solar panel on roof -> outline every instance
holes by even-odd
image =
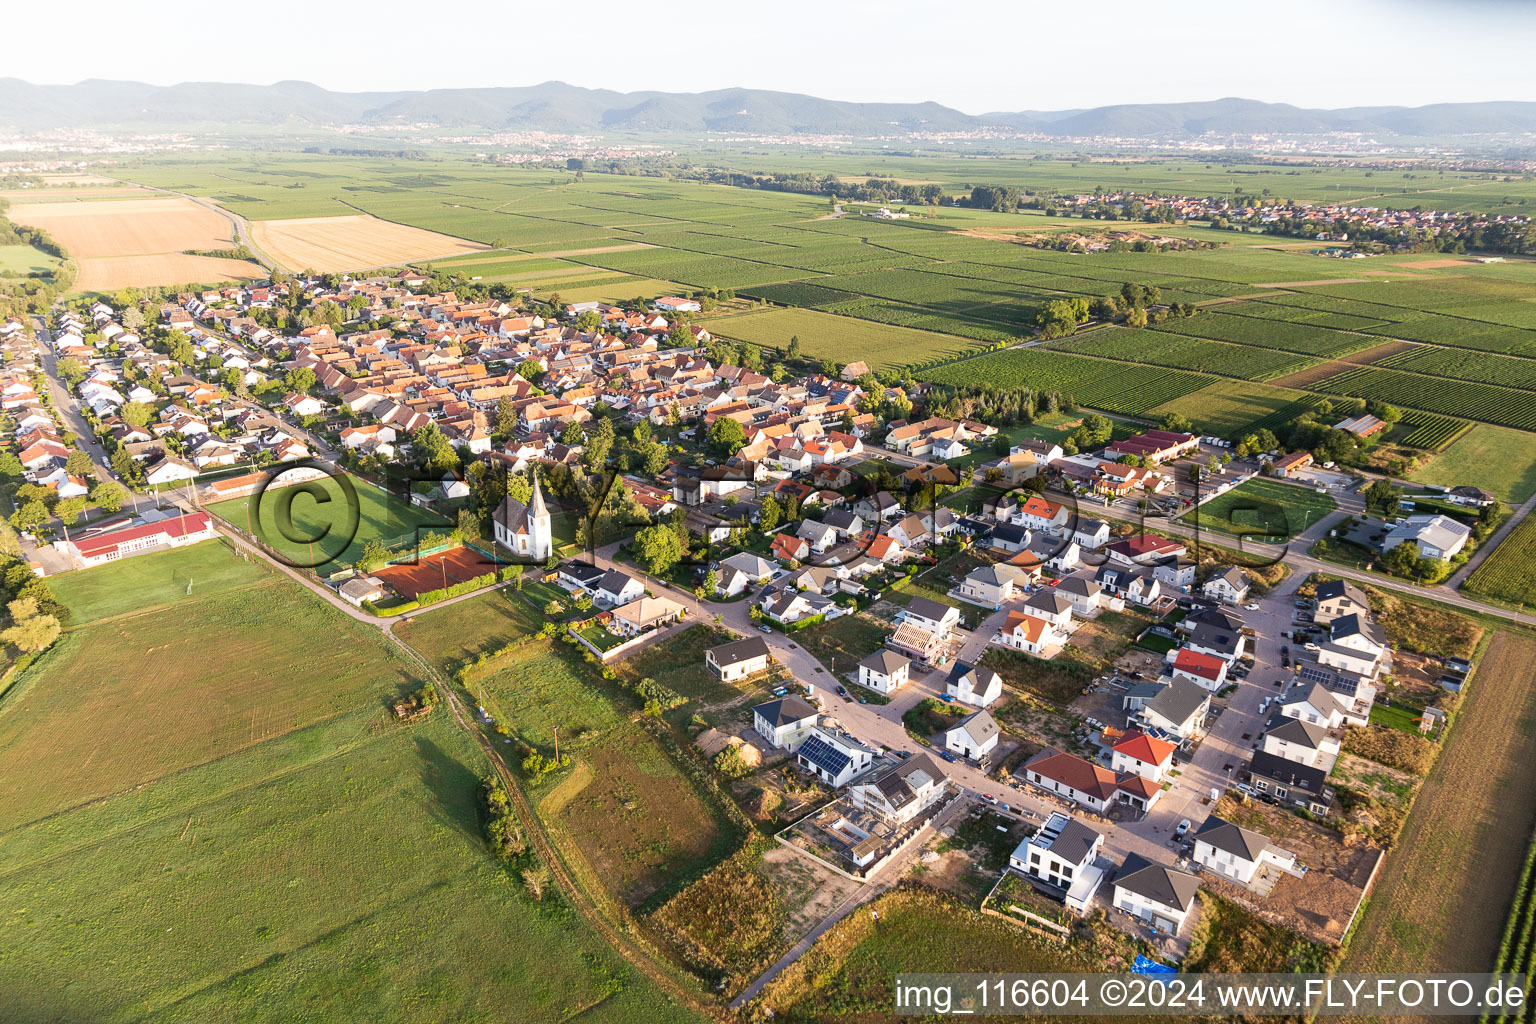
[[[835,777],[841,773],[851,761],[850,757],[817,736],[812,736],[801,745],[798,752],[800,756],[806,763]]]

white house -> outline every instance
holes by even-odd
[[[1182,927],[1198,892],[1198,879],[1191,874],[1151,862],[1138,854],[1130,853],[1115,876],[1112,904],[1115,908],[1142,920],[1160,932],[1175,935]]]
[[[146,482],[152,485],[172,483],[193,479],[198,475],[197,467],[193,464],[171,455],[165,455],[146,469],[145,476]]]
[[[1321,725],[1278,712],[1269,719],[1263,734],[1262,751],[1307,766],[1330,772],[1337,760],[1341,746],[1339,737]]]
[[[1165,735],[1183,741],[1203,732],[1211,700],[1211,692],[1186,679],[1176,678],[1169,684],[1151,682],[1134,684],[1122,697],[1122,706],[1127,712],[1127,726]]]
[[[1062,646],[1068,637],[1053,623],[1037,616],[1018,611],[1009,611],[1001,630],[992,638],[995,643],[1036,656],[1042,656],[1048,650]]]
[[[593,587],[593,595],[594,603],[601,607],[609,608],[622,606],[643,596],[645,591],[644,585],[638,580],[618,570],[607,570]]]
[[[977,567],[962,580],[957,589],[958,596],[977,604],[995,609],[1014,599],[1016,588],[1025,574],[1022,570],[1006,563],[996,563]]]
[[[1111,748],[1111,769],[1117,773],[1132,773],[1154,782],[1161,782],[1169,771],[1176,748],[1175,744],[1149,736],[1139,730],[1131,730]]]
[[[844,786],[871,767],[876,751],[843,734],[817,726],[811,730],[796,750],[796,760],[799,765],[833,788]]]
[[[304,417],[317,415],[325,409],[324,403],[312,396],[295,393],[291,393],[283,399],[283,405],[295,416]]]
[[[771,661],[771,652],[766,642],[759,636],[745,638],[708,649],[705,654],[706,664],[721,681],[733,681],[750,677],[766,671]]]
[[[1175,652],[1171,666],[1171,675],[1176,679],[1186,679],[1214,693],[1218,691],[1226,684],[1228,667],[1228,662],[1216,656],[1188,648],[1180,648]]]
[[[888,824],[901,825],[909,823],[944,797],[948,787],[948,778],[927,754],[916,753],[888,767],[872,773],[851,786],[849,795],[854,805]]]
[[[1109,543],[1111,532],[1108,523],[1102,520],[1094,519],[1079,519],[1072,533],[1072,539],[1076,541],[1083,550],[1095,550]]]
[[[1010,855],[1009,867],[1062,891],[1064,905],[1080,916],[1086,914],[1106,872],[1095,863],[1105,842],[1102,834],[1061,812],[1054,812],[1033,836],[1021,842]]]
[[[1345,712],[1341,698],[1317,682],[1300,687],[1291,687],[1279,697],[1279,710],[1282,715],[1329,729],[1337,728],[1344,722]]]
[[[1003,684],[1000,675],[991,669],[971,665],[961,661],[955,661],[946,680],[946,694],[955,698],[959,703],[982,708],[989,706],[1001,697]]]
[[[817,709],[798,696],[791,695],[753,707],[754,730],[774,747],[793,751],[805,740],[817,723],[818,713]]]
[[[1118,773],[1075,755],[1048,748],[1023,766],[1022,774],[1028,783],[1102,814],[1114,803],[1123,801],[1143,811],[1150,810],[1161,794],[1160,785],[1133,773]]]
[[[1383,551],[1390,550],[1404,543],[1414,543],[1417,547],[1422,558],[1450,560],[1465,547],[1471,535],[1471,529],[1464,524],[1443,515],[1412,515],[1389,531],[1383,542]]]
[[[1201,588],[1204,595],[1227,604],[1240,604],[1247,599],[1250,584],[1247,575],[1241,567],[1233,566],[1209,578]]]
[[[1071,623],[1073,604],[1072,599],[1056,592],[1058,588],[1043,588],[1031,596],[1024,604],[1024,609],[1027,614],[1045,620],[1059,629],[1065,630]]]
[[[983,709],[964,718],[945,731],[945,746],[949,751],[977,760],[991,753],[999,743],[999,728],[990,714]]]
[[[1295,855],[1272,845],[1266,837],[1212,815],[1194,833],[1194,861],[1205,869],[1246,886],[1251,884],[1261,865],[1268,864],[1288,873],[1295,870]]]
[[[959,625],[960,617],[959,609],[924,597],[914,597],[907,606],[898,613],[896,621],[900,623],[910,623],[940,638],[944,638]]]
[[[882,649],[873,653],[858,664],[858,684],[882,694],[890,694],[908,683],[911,662],[906,658],[892,651]]]

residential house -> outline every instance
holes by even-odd
[[[1097,583],[1077,575],[1064,580],[1054,588],[1055,593],[1069,600],[1072,605],[1072,613],[1081,618],[1091,618],[1100,608],[1117,606],[1123,608],[1123,601],[1106,592]]]
[[[810,730],[796,752],[796,762],[805,770],[834,789],[843,786],[870,769],[877,751],[858,742],[849,735],[818,726]]]
[[[644,595],[645,587],[640,581],[619,570],[607,570],[592,589],[594,603],[603,608],[620,607],[638,599]]]
[[[793,752],[809,735],[812,728],[816,726],[819,713],[816,708],[798,696],[791,695],[754,706],[753,713],[754,727],[758,734],[773,747]]]
[[[1003,685],[1000,675],[991,669],[972,665],[962,661],[955,661],[946,679],[945,693],[963,704],[984,708],[989,706],[1001,697]]]
[[[359,607],[366,603],[379,601],[384,597],[386,590],[382,582],[371,576],[359,576],[345,582],[338,587],[338,596],[352,605]]]
[[[1023,570],[1005,563],[996,563],[977,567],[962,580],[957,589],[957,595],[973,603],[996,609],[1014,599],[1016,586],[1026,574]]]
[[[198,468],[192,463],[177,457],[166,454],[150,464],[145,471],[145,482],[151,485],[172,484],[193,479],[198,475]]]
[[[1343,699],[1320,683],[1314,682],[1298,686],[1291,686],[1277,699],[1280,714],[1327,729],[1338,729],[1346,718]]]
[[[1127,732],[1111,749],[1111,769],[1118,774],[1129,773],[1138,775],[1155,783],[1162,782],[1171,767],[1176,745],[1133,729]]]
[[[1122,696],[1122,706],[1127,712],[1127,727],[1140,728],[1159,738],[1171,738],[1181,742],[1203,733],[1212,693],[1186,679],[1175,679],[1170,683],[1140,683],[1133,686]]]
[[[1036,656],[1044,656],[1046,651],[1060,647],[1066,643],[1067,637],[1053,622],[1021,611],[1009,611],[1001,630],[993,639],[995,643]]]
[[[1389,551],[1403,543],[1411,543],[1417,546],[1420,557],[1431,559],[1450,560],[1463,550],[1471,537],[1471,528],[1444,515],[1414,515],[1407,518],[1388,532],[1383,543],[1383,551]]]
[[[999,728],[990,714],[985,710],[980,710],[962,719],[945,731],[945,747],[950,751],[972,759],[979,760],[988,755],[997,747],[999,740]]]
[[[860,662],[857,668],[857,677],[859,685],[883,694],[889,695],[909,682],[910,660],[892,651],[883,649],[873,653]]]
[[[1264,836],[1213,815],[1208,817],[1195,832],[1193,860],[1207,870],[1246,886],[1251,884],[1262,865],[1271,865],[1283,871],[1294,872],[1296,867],[1294,854],[1276,847]]]
[[[1330,772],[1340,753],[1340,738],[1322,726],[1276,711],[1266,724],[1262,738],[1263,751],[1306,766],[1318,768],[1326,772]]]
[[[1108,523],[1098,519],[1088,519],[1078,518],[1072,533],[1072,538],[1084,550],[1096,550],[1108,544],[1111,536],[1111,531]]]
[[[959,609],[925,597],[914,597],[896,616],[897,623],[910,623],[933,634],[941,639],[945,639],[960,624],[960,613]]]
[[[1248,768],[1252,787],[1261,794],[1271,795],[1280,802],[1302,807],[1317,815],[1326,815],[1330,812],[1335,796],[1334,790],[1326,784],[1327,772],[1262,750],[1254,753]]]
[[[558,567],[557,582],[568,590],[592,593],[605,575],[605,571],[587,562],[579,560],[569,560]]]
[[[1199,885],[1196,876],[1179,870],[1156,864],[1137,854],[1131,852],[1115,875],[1112,902],[1113,907],[1145,922],[1160,933],[1178,934],[1194,904]]]
[[[1240,567],[1232,566],[1213,576],[1204,583],[1201,589],[1205,596],[1231,605],[1242,604],[1247,598],[1250,584],[1246,572]]]
[[[1229,664],[1226,660],[1191,648],[1180,648],[1172,655],[1171,674],[1174,679],[1186,679],[1214,693],[1219,691],[1226,683]]]
[[[890,825],[906,825],[944,797],[948,788],[948,778],[927,754],[917,753],[868,776],[851,786],[850,795],[854,805]]]
[[[1086,914],[1106,874],[1096,863],[1104,843],[1104,835],[1061,812],[1053,812],[1033,836],[1022,841],[1010,855],[1010,867],[1059,891],[1066,906],[1080,916]]]
[[[1321,665],[1372,678],[1389,658],[1384,633],[1374,619],[1352,614],[1334,619],[1330,624],[1330,640],[1318,646],[1315,655]]]
[[[1369,597],[1354,583],[1340,579],[1321,582],[1316,585],[1314,621],[1320,626],[1329,626],[1335,619],[1350,615],[1365,617],[1370,614]]]
[[[1142,811],[1150,810],[1162,792],[1160,786],[1133,773],[1118,773],[1077,756],[1048,747],[1025,764],[1022,772],[1026,781],[1048,792],[1065,798],[1103,815],[1114,802],[1123,801]]]
[[[615,608],[612,613],[612,621],[615,632],[622,636],[633,637],[652,630],[661,628],[681,620],[686,614],[686,607],[671,598],[644,596]]]
[[[706,664],[719,679],[729,682],[752,677],[767,671],[772,661],[769,645],[760,637],[747,637],[742,639],[707,649],[705,653]]]
[[[1072,619],[1073,601],[1070,597],[1057,593],[1058,588],[1043,588],[1028,598],[1023,605],[1026,614],[1045,620],[1063,632],[1070,626]]]

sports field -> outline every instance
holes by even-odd
[[[461,239],[360,214],[360,215],[259,221],[251,225],[252,238],[262,251],[290,270],[311,269],[320,272],[339,272],[478,251],[482,247]]]
[[[272,487],[263,494],[226,500],[207,506],[207,511],[257,538],[297,566],[328,572],[355,563],[370,540],[379,540],[393,550],[406,550],[423,540],[429,533],[447,534],[453,527],[440,517],[357,477],[348,476],[357,498],[355,515],[344,487],[329,477],[287,487]]]
[[[1479,424],[1426,464],[1411,474],[1410,479],[1419,483],[1452,486],[1471,483],[1486,489],[1504,501],[1519,505],[1536,492],[1536,437],[1529,433],[1486,424]]]
[[[122,560],[48,577],[48,583],[56,598],[72,611],[71,625],[76,626],[107,617],[144,612],[272,580],[272,572],[261,563],[236,552],[226,540],[216,538],[190,546]]]
[[[1329,495],[1316,493],[1315,489],[1254,477],[1183,515],[1181,521],[1219,532],[1272,541],[1288,540],[1337,508],[1337,502]]]

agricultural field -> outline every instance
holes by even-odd
[[[1356,367],[1328,377],[1314,385],[1317,390],[1329,393],[1384,401],[1392,404],[1455,416],[1469,416],[1484,422],[1536,432],[1536,391],[1525,391],[1493,385],[1451,380],[1371,367]]]
[[[242,261],[187,255],[184,250],[212,250],[230,248],[234,243],[230,221],[218,213],[183,198],[134,198],[81,202],[77,201],[23,204],[9,212],[15,222],[43,228],[79,263],[80,272],[74,287],[81,292],[102,292],[132,286],[260,279],[261,267]]]
[[[1291,539],[1337,508],[1337,502],[1328,494],[1317,494],[1314,489],[1255,477],[1235,487],[1184,514],[1180,519],[1201,528],[1273,542]]]
[[[1536,388],[1536,360],[1484,352],[1420,345],[1377,361],[1371,365],[1461,380],[1528,389]]]
[[[1245,303],[1227,303],[1219,307],[1220,312],[1207,310],[1194,317],[1170,320],[1151,329],[1157,332],[1190,336],[1320,357],[1333,357],[1379,344],[1378,340],[1372,337],[1333,330],[1304,323],[1239,315]]]
[[[1536,753],[1536,731],[1529,727],[1536,713],[1536,691],[1529,684],[1536,671],[1536,642],[1524,634],[1495,633],[1478,665],[1444,749],[1422,787],[1394,851],[1388,859],[1354,933],[1342,972],[1441,971],[1492,971],[1536,817],[1536,777],[1527,769]],[[1423,879],[1439,879],[1439,885],[1424,885]],[[1463,870],[1469,862],[1479,865],[1476,871]]]
[[[501,587],[462,600],[447,608],[430,607],[393,626],[393,632],[429,661],[441,674],[450,675],[465,662],[520,638],[538,632],[545,621],[541,608],[529,593],[520,592],[514,587]]]
[[[8,829],[258,745],[344,710],[381,703],[411,685],[408,667],[381,636],[273,573],[264,582],[192,598],[136,616],[73,627],[17,679],[0,712],[0,829]],[[151,562],[164,556],[150,553],[130,562]]]
[[[1398,424],[1398,428],[1391,437],[1403,445],[1433,452],[1443,451],[1473,425],[1469,421],[1455,417],[1442,416],[1417,410],[1408,410]]]
[[[1144,363],[1255,381],[1262,381],[1296,372],[1313,362],[1310,358],[1281,351],[1256,349],[1250,346],[1211,341],[1193,337],[1167,337],[1127,328],[1112,328],[1092,332],[1084,336],[1050,343],[1052,349],[1119,360]]]
[[[62,1015],[75,1020],[155,1019],[178,1022],[326,1019],[416,1020],[565,1019],[678,1022],[694,1019],[675,1007],[561,905],[536,903],[489,854],[482,837],[478,779],[486,770],[481,754],[444,712],[413,728],[390,724],[376,703],[359,708],[95,802],[75,802],[50,821],[5,830],[0,856],[9,894],[0,977],[0,1017],[15,1021]],[[282,685],[314,691],[292,675]]]
[[[484,707],[498,723],[506,726],[514,739],[546,753],[552,752],[557,729],[562,752],[586,751],[598,746],[619,727],[623,717],[612,696],[590,679],[577,658],[561,641],[540,639],[528,643],[473,677],[472,684]]]
[[[1157,419],[1173,414],[1187,417],[1200,433],[1229,438],[1239,437],[1263,428],[1274,429],[1296,418],[1315,406],[1322,399],[1305,393],[1258,383],[1223,380],[1149,410],[1147,417]]]
[[[369,541],[379,540],[392,550],[407,550],[433,532],[446,534],[453,527],[440,517],[357,477],[348,476],[357,497],[357,514],[354,521],[346,491],[330,477],[296,485],[270,488],[263,494],[231,499],[206,506],[210,513],[257,538],[295,565],[327,573],[356,562]]]
[[[483,247],[459,238],[386,221],[367,215],[342,216],[259,221],[251,225],[250,232],[256,246],[283,267],[293,271],[339,272],[404,263],[430,258],[478,251]]]
[[[1527,515],[1471,574],[1460,588],[1467,593],[1521,606],[1536,604],[1536,517]]]
[[[1487,489],[1505,502],[1519,505],[1536,492],[1536,438],[1525,432],[1479,423],[1426,464],[1409,475],[1413,482],[1450,487],[1470,483]]]
[[[803,353],[810,358],[849,362],[858,354],[876,371],[962,354],[975,348],[975,343],[953,336],[876,323],[805,309],[784,308],[705,320],[705,326],[720,337],[772,349],[786,349],[792,337],[799,337]]]
[[[1215,378],[1202,374],[1120,363],[1035,349],[1014,349],[966,359],[923,372],[921,378],[935,383],[959,385],[987,384],[1002,388],[1025,386],[1041,391],[1055,391],[1088,407],[1138,416],[1210,384]]]

